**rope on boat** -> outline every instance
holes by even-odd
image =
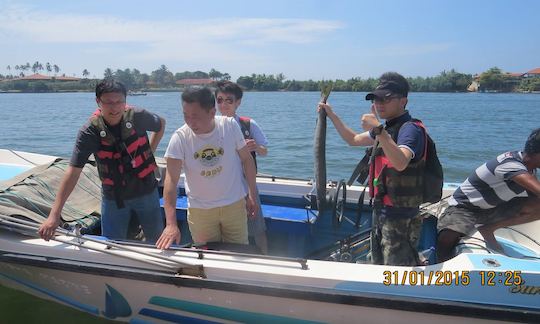
[[[24,157],[13,150],[9,149],[10,152],[18,157],[35,166],[37,165],[37,164],[33,162],[28,159],[24,158]]]
[[[191,264],[174,260],[168,257],[149,252],[142,251],[116,243],[86,237],[61,229],[57,229],[55,233],[76,238],[81,242],[75,242],[71,240],[67,240],[57,237],[50,238],[59,242],[83,248],[133,260],[158,266],[166,269],[175,271],[178,274],[195,276],[205,278],[204,269],[202,265]],[[38,224],[33,223],[10,216],[0,214],[0,223],[8,224],[11,230],[12,226],[29,231],[22,234],[28,234],[34,237],[39,237],[36,232],[39,228]],[[138,258],[116,252],[110,248],[114,248],[121,250],[128,251],[160,260],[161,262],[145,259]],[[87,245],[82,245],[87,241],[98,243],[106,246],[106,249],[95,248]]]

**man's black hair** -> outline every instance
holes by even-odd
[[[190,103],[198,103],[204,110],[209,111],[215,107],[215,99],[214,95],[210,89],[206,87],[192,87],[183,91],[181,98],[183,102]]]
[[[237,100],[241,99],[243,95],[243,91],[239,85],[233,82],[229,81],[220,81],[216,83],[216,88],[215,95],[217,96],[218,92],[226,93],[234,95],[236,100]]]
[[[383,74],[382,74],[379,79],[379,84],[381,84],[387,82],[395,82],[399,87],[402,93],[401,94],[405,97],[407,97],[410,90],[410,86],[406,78],[404,77],[400,74],[396,72],[387,72]]]
[[[96,98],[100,98],[103,94],[108,93],[121,93],[125,96],[127,95],[127,91],[125,85],[122,83],[118,81],[113,78],[106,78],[99,82],[96,86],[95,92],[96,94]]]
[[[524,151],[525,153],[530,154],[535,154],[540,153],[540,128],[536,128],[538,129],[533,130],[529,136],[525,144]]]

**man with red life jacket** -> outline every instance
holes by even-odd
[[[379,83],[375,90],[366,95],[366,100],[372,100],[372,113],[362,115],[362,127],[366,132],[357,133],[344,124],[329,105],[320,103],[317,109],[324,109],[343,139],[351,146],[368,146],[377,143],[374,158],[370,166],[370,193],[374,202],[371,241],[371,251],[372,263],[390,265],[407,265],[414,266],[419,264],[417,245],[421,227],[421,219],[419,215],[419,207],[423,199],[423,180],[427,134],[421,122],[413,119],[405,108],[408,101],[409,84],[403,76],[394,72],[386,72],[379,79]],[[381,125],[377,116],[387,121]]]
[[[230,81],[219,81],[216,85],[216,89],[215,93],[217,105],[222,116],[234,118],[240,127],[247,146],[253,158],[257,169],[257,155],[266,156],[268,151],[267,149],[268,141],[262,130],[254,120],[248,117],[242,116],[238,116],[236,113],[241,103],[243,91],[237,84]],[[253,240],[256,246],[260,249],[262,253],[267,254],[268,249],[265,220],[260,209],[255,218],[248,216],[248,232],[249,238]],[[260,199],[258,196],[258,203],[260,207]]]
[[[42,238],[49,241],[60,222],[62,208],[73,190],[90,155],[94,155],[102,185],[102,208],[101,223],[102,235],[111,239],[126,239],[132,212],[136,214],[137,218],[143,229],[147,241],[156,242],[164,227],[160,211],[158,191],[154,171],[157,168],[153,153],[156,149],[163,135],[165,127],[165,120],[145,110],[126,106],[126,87],[121,83],[112,79],[105,79],[96,86],[96,100],[98,107],[87,123],[80,129],[69,166],[63,179],[48,218],[41,226],[38,231]],[[149,140],[146,131],[153,132]]]

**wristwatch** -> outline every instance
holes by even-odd
[[[381,124],[377,126],[372,128],[372,134],[375,136],[380,135],[382,132],[384,128],[384,124]]]

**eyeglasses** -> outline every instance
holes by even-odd
[[[217,99],[217,103],[219,104],[223,104],[221,103],[226,102],[228,104],[233,104],[235,100],[234,98],[230,97],[225,98],[221,97],[218,97]]]
[[[388,97],[380,98],[375,98],[371,100],[372,103],[381,104],[386,104],[393,100],[394,99],[400,99],[403,97],[399,96],[392,96]]]

